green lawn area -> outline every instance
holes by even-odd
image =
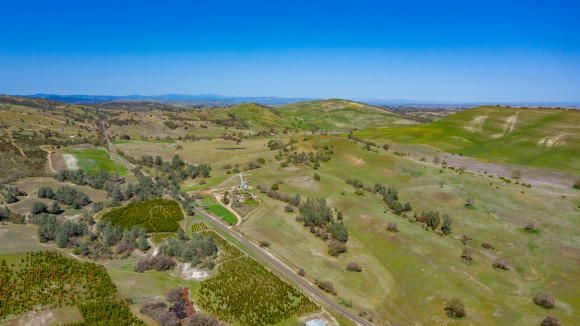
[[[208,210],[225,221],[231,224],[236,224],[237,220],[236,216],[227,209],[224,207],[218,204],[214,205],[208,206]]]
[[[77,164],[79,168],[91,173],[96,172],[102,169],[110,173],[118,173],[122,175],[128,174],[128,170],[126,166],[119,162],[110,158],[108,152],[103,149],[87,149],[83,148],[73,149],[68,148],[62,151],[63,154],[72,154],[77,160]]]

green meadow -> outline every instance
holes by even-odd
[[[116,160],[110,158],[108,152],[103,149],[71,148],[66,148],[62,150],[62,154],[72,154],[77,160],[77,166],[87,172],[92,173],[96,172],[102,169],[110,173],[118,173],[121,175],[125,175],[129,172],[126,166]]]
[[[559,109],[536,109],[487,106],[466,110],[426,125],[370,129],[357,132],[358,137],[380,141],[421,144],[431,146],[452,153],[475,157],[485,161],[541,167],[580,174],[580,111]]]

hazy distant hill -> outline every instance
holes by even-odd
[[[36,94],[25,97],[38,97],[66,103],[83,104],[99,104],[107,102],[120,101],[128,101],[153,102],[165,104],[199,105],[218,106],[227,106],[252,102],[269,105],[277,105],[297,102],[302,101],[313,100],[308,98],[293,98],[271,97],[233,97],[209,94],[193,95],[171,94],[151,96],[135,95],[118,96],[102,95],[66,95],[44,94]]]
[[[484,106],[463,111],[426,125],[370,130],[359,133],[365,137],[405,142],[426,144],[447,151],[492,161],[546,167],[580,174],[580,110],[514,108],[491,106]]]
[[[389,126],[399,124],[414,124],[414,122],[404,118],[399,114],[382,109],[362,103],[339,99],[330,99],[328,100],[318,100],[306,102],[302,102],[279,106],[274,108],[278,111],[288,115],[302,118],[306,123],[318,126],[321,129],[361,129],[371,127]]]

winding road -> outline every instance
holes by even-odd
[[[236,232],[224,225],[213,217],[193,206],[194,211],[207,219],[219,228],[233,237],[269,263],[274,267],[301,285],[305,289],[313,295],[352,321],[359,325],[368,326],[373,326],[373,324],[359,317],[344,307],[340,305],[326,295],[301,277],[297,275],[294,271],[282,264],[267,254],[261,249],[241,236]]]
[[[122,162],[131,170],[135,169],[135,166],[119,155],[118,155],[109,139],[108,135],[104,122],[101,122],[102,130],[110,152]]]

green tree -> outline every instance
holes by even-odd
[[[139,237],[138,246],[138,248],[142,251],[147,251],[149,249],[149,245],[145,236],[144,237],[143,235]]]
[[[68,242],[68,235],[65,230],[62,230],[62,229],[58,231],[56,235],[56,243],[59,248],[63,248],[67,246]]]
[[[32,206],[31,207],[31,214],[35,215],[43,213],[48,212],[47,206],[44,203],[40,202],[33,202]]]
[[[453,220],[448,214],[444,214],[443,217],[443,223],[441,227],[441,229],[444,234],[448,234],[450,233],[452,229],[451,225]]]

